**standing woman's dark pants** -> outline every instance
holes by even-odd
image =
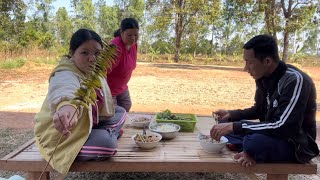
[[[132,104],[130,94],[128,89],[126,90],[122,93],[116,96],[113,96],[114,104],[122,107],[127,111],[125,112],[129,112],[131,108]]]

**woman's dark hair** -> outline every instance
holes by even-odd
[[[249,40],[243,47],[245,49],[250,50],[248,49],[253,49],[254,51],[255,57],[261,61],[267,57],[269,57],[273,59],[273,61],[277,62],[280,61],[279,55],[278,52],[278,48],[277,43],[273,37],[269,35],[258,35]]]
[[[69,54],[66,56],[70,58],[74,53],[79,46],[80,46],[85,42],[89,40],[95,40],[103,47],[102,39],[101,38],[97,33],[92,30],[88,29],[78,29],[72,36],[70,41]]]
[[[116,30],[114,33],[114,37],[120,36],[121,32],[123,32],[128,29],[135,29],[133,28],[139,29],[139,25],[136,19],[132,18],[126,18],[122,20],[120,25],[120,29]]]

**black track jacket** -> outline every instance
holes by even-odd
[[[245,134],[260,133],[270,136],[284,139],[294,144],[296,157],[297,161],[301,163],[306,163],[314,157],[319,155],[319,150],[315,141],[316,137],[316,119],[315,121],[317,107],[316,102],[316,91],[315,86],[311,78],[305,73],[293,66],[280,61],[279,65],[269,78],[264,77],[256,81],[255,105],[250,108],[242,110],[237,110],[229,111],[231,116],[229,120],[234,122],[233,127],[235,134]],[[257,122],[246,121],[245,119],[250,120],[258,119],[261,121]]]

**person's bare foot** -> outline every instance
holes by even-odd
[[[256,161],[245,152],[243,151],[234,155],[234,160],[235,158],[236,162],[240,163],[241,165],[246,167],[253,166],[256,164]]]

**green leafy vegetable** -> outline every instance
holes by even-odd
[[[165,111],[159,113],[158,116],[160,119],[169,120],[192,120],[191,118],[187,118],[181,117],[172,113],[169,109],[168,109],[164,110]]]

